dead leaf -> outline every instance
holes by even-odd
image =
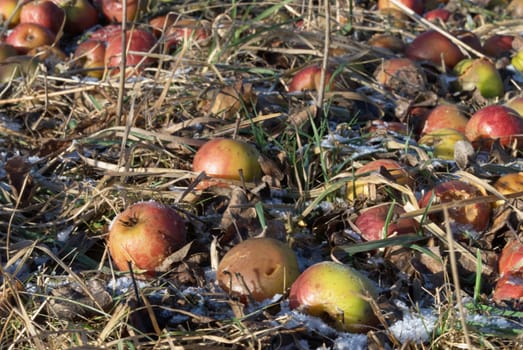
[[[229,119],[231,118],[244,107],[249,109],[255,102],[255,95],[252,88],[252,84],[244,84],[241,79],[238,79],[234,86],[226,86],[215,92],[209,101],[208,113],[218,116],[224,119]]]

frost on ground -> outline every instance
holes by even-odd
[[[422,309],[418,313],[404,312],[403,319],[396,322],[388,328],[400,343],[410,342],[423,343],[429,340],[436,325],[438,319],[434,314],[432,310]]]

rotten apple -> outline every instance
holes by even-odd
[[[307,90],[311,90],[316,89],[317,91],[320,89],[321,81],[321,67],[317,65],[312,65],[304,68],[295,73],[289,84],[288,89],[289,92],[302,91]],[[325,90],[332,90],[333,86],[332,75],[329,71],[325,71]]]
[[[292,309],[297,309],[313,316],[323,317],[328,322],[332,323],[337,329],[350,332],[367,332],[378,323],[377,319],[371,306],[378,294],[373,282],[356,270],[346,265],[333,262],[326,261],[312,265],[301,274],[292,285],[289,297],[289,304]]]
[[[418,92],[425,89],[426,83],[426,77],[423,71],[413,60],[406,58],[391,58],[383,61],[374,72],[374,76],[377,82],[388,89],[400,94],[410,96],[408,95],[418,94]]]
[[[65,11],[54,2],[45,0],[43,1],[36,0],[25,3],[22,7],[20,14],[20,23],[36,23],[48,29],[55,34],[59,32],[64,24],[65,18]]]
[[[523,172],[516,172],[514,173],[510,173],[503,175],[494,183],[494,187],[495,187],[497,191],[504,195],[515,193],[523,191]],[[506,201],[502,200],[495,201],[495,206],[501,206]]]
[[[428,61],[439,67],[443,65],[448,68],[452,68],[460,61],[464,58],[464,56],[459,47],[451,41],[451,40],[435,30],[428,30],[418,35],[409,45],[406,50],[406,56],[411,59],[421,61]]]
[[[272,238],[251,238],[236,245],[227,252],[219,263],[217,274],[217,279],[222,289],[246,301],[251,298],[257,301],[261,301],[283,293],[287,290],[299,275],[299,270],[297,258],[294,252],[287,244]]]
[[[498,263],[498,271],[500,275],[504,275],[510,271],[519,270],[523,268],[523,243],[518,239],[514,239],[506,243],[503,249],[500,256]]]
[[[102,11],[105,16],[109,21],[117,23],[121,23],[123,19],[123,5],[125,1],[126,5],[126,21],[131,22],[135,21],[138,17],[144,5],[143,1],[141,0],[101,0],[101,5]]]
[[[513,302],[519,305],[523,300],[523,268],[517,270],[512,270],[506,273],[497,281],[493,294],[493,300],[498,303],[505,302]]]
[[[465,135],[471,142],[476,143],[481,147],[490,147],[493,140],[498,139],[501,145],[506,146],[510,146],[513,142],[517,141],[519,148],[523,143],[523,118],[515,111],[508,107],[500,105],[491,105],[482,108],[474,113],[467,123]]]
[[[130,266],[137,272],[142,271],[148,276],[153,276],[155,272],[169,255],[182,247],[186,242],[186,233],[185,222],[175,209],[154,201],[145,201],[133,204],[115,217],[109,226],[108,243],[109,251],[115,265],[122,271],[129,271]]]
[[[36,47],[47,45],[51,45],[55,39],[55,35],[48,29],[38,24],[32,23],[20,23],[9,33],[5,41],[8,44],[13,45],[19,54],[24,54]]]
[[[400,218],[399,216],[405,213],[405,211],[400,205],[396,204],[385,203],[372,207],[368,208],[362,211],[357,218],[354,223],[360,231],[362,238],[368,241],[377,240],[396,235],[415,233],[419,230],[419,225],[417,221],[411,218]],[[388,217],[390,221],[386,221]]]
[[[509,54],[513,48],[512,44],[515,36],[510,35],[494,34],[485,41],[483,45],[483,52],[487,55],[491,57],[498,58],[505,55]]]

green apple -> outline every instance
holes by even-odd
[[[455,145],[457,141],[465,141],[466,139],[465,135],[461,132],[457,130],[450,128],[443,128],[441,129],[437,129],[423,136],[419,139],[418,143],[423,145],[432,146],[433,148],[433,153],[436,158],[447,160],[454,160],[454,151]]]
[[[458,79],[462,89],[466,91],[471,91],[475,89],[478,89],[481,95],[486,98],[502,97],[504,93],[503,81],[499,72],[491,61],[484,59],[463,59],[454,67],[454,71],[458,74]]]

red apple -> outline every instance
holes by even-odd
[[[375,34],[368,40],[368,44],[374,47],[385,49],[387,49],[394,53],[402,53],[405,48],[405,44],[401,38],[388,34]]]
[[[503,275],[511,271],[523,269],[523,243],[517,239],[513,240],[508,242],[504,247],[501,253],[498,264],[499,270],[499,274]]]
[[[98,11],[96,9],[88,0],[52,0],[65,11],[66,19],[64,32],[71,35],[77,35],[96,25],[99,21]]]
[[[319,90],[321,83],[321,67],[316,65],[312,65],[304,68],[295,73],[289,84],[288,89],[289,92],[301,91],[314,89]],[[333,82],[331,79],[332,74],[328,70],[325,75],[325,90],[332,90],[333,86]]]
[[[79,45],[76,49],[74,53],[74,59],[78,61],[78,66],[79,66],[87,70],[87,76],[99,78],[103,76],[105,65],[104,61],[105,59],[105,46],[103,42],[96,40],[87,40]]]
[[[414,60],[429,61],[438,66],[444,65],[449,68],[453,68],[458,62],[464,58],[463,54],[457,45],[456,45],[449,39],[435,30],[429,30],[418,35],[409,45],[406,50],[406,56]]]
[[[102,11],[105,16],[109,21],[117,23],[121,23],[123,18],[123,8],[124,0],[101,0],[101,5]],[[137,18],[144,4],[143,4],[142,0],[125,0],[127,8],[126,9],[126,21],[131,22],[136,21]]]
[[[396,204],[393,207],[390,203],[385,203],[363,210],[357,218],[355,222],[356,227],[360,230],[362,236],[365,240],[369,241],[381,239],[394,235],[398,235],[412,233],[416,233],[419,228],[419,225],[417,221],[411,218],[398,218],[400,215],[405,213],[405,210],[400,206]],[[391,221],[387,223],[387,218],[390,212]],[[387,224],[387,230],[384,232],[385,227]]]
[[[412,10],[419,15],[423,14],[424,6],[424,1],[422,0],[399,0],[398,2],[404,5]],[[388,0],[378,0],[378,10],[382,11],[385,10],[393,9],[397,10],[398,8]]]
[[[177,46],[185,40],[193,40],[194,42],[201,43],[211,35],[208,27],[207,29],[203,22],[195,19],[179,19],[172,25],[166,30],[165,37],[165,46],[169,49],[175,48]]]
[[[480,52],[482,51],[482,46],[479,38],[475,33],[465,30],[459,30],[452,32],[453,36],[454,36],[461,41],[477,51]]]
[[[490,202],[477,202],[479,203],[470,204],[463,206],[448,208],[449,221],[452,229],[456,233],[471,229],[480,232],[486,230],[489,224],[492,209]],[[458,180],[450,180],[438,184],[430,191],[426,192],[419,202],[419,207],[426,208],[433,197],[432,204],[438,204],[451,202],[480,197],[484,195],[479,188],[469,183]],[[429,214],[430,219],[437,223],[442,223],[444,219],[443,211]]]
[[[295,280],[299,274],[299,269],[296,255],[289,246],[273,238],[251,238],[238,244],[228,251],[219,263],[217,274],[217,279],[221,287],[226,291],[234,295],[239,296],[245,301],[250,297],[257,301],[261,301],[272,297],[276,294],[285,292]]]
[[[501,145],[508,146],[516,140],[520,149],[523,144],[523,118],[515,111],[506,106],[498,105],[491,105],[480,109],[474,113],[467,124],[465,135],[472,142],[477,143],[484,147],[489,147],[493,139],[499,139]]]
[[[145,54],[152,51],[157,39],[148,31],[140,29],[132,29],[127,32],[126,37],[127,47],[126,45],[127,52],[131,51],[142,52]],[[118,72],[122,56],[122,33],[118,32],[112,37],[108,39],[105,51],[105,63],[107,68],[112,69],[113,74]],[[127,53],[126,58],[126,67],[134,67],[134,71],[141,71],[139,70],[154,63],[154,59],[145,55],[137,54]]]
[[[0,0],[0,18],[2,23],[9,21],[8,27],[11,28],[15,27],[20,21],[20,10],[22,5],[24,1],[12,0]]]
[[[289,304],[292,309],[297,309],[311,315],[326,318],[338,329],[350,332],[367,332],[378,323],[370,303],[374,301],[378,294],[373,282],[359,272],[348,266],[333,262],[324,261],[311,266],[302,273],[291,286],[289,298]]]
[[[493,300],[498,303],[503,302],[514,302],[520,304],[523,300],[523,268],[517,270],[513,270],[506,273],[497,281],[493,294]]]
[[[425,121],[421,134],[427,134],[432,132],[438,129],[447,128],[451,128],[463,133],[465,132],[465,129],[468,122],[468,119],[458,106],[454,104],[441,104],[432,109],[428,115]]]
[[[504,95],[504,85],[501,75],[492,62],[486,59],[464,59],[457,64],[454,68],[454,70],[458,75],[458,80],[461,86],[462,90],[469,91],[477,89],[483,97],[488,98],[500,97]]]
[[[375,71],[374,76],[378,83],[395,92],[404,95],[410,95],[419,93],[420,90],[424,90],[426,85],[426,77],[423,71],[413,60],[406,58],[392,58],[388,59],[385,59]]]
[[[500,57],[509,53],[513,48],[512,44],[514,39],[513,35],[508,35],[494,34],[485,41],[483,45],[483,52],[489,56],[496,58]]]
[[[88,35],[88,39],[102,42],[106,45],[109,40],[110,39],[116,36],[121,34],[122,29],[120,24],[109,24],[98,29]]]
[[[36,47],[47,45],[51,45],[55,39],[55,35],[48,29],[37,24],[31,23],[20,23],[10,32],[5,41],[8,44],[13,45],[19,54],[24,54]]]
[[[452,13],[446,9],[442,8],[438,8],[429,11],[425,13],[423,17],[428,20],[434,22],[439,21],[443,22],[447,22],[450,17]]]
[[[20,23],[34,23],[39,24],[56,34],[58,33],[64,24],[65,18],[65,11],[53,2],[44,0],[45,1],[34,0],[23,5],[20,14]]]
[[[225,179],[240,180],[240,169],[245,181],[253,181],[261,178],[262,172],[258,160],[260,155],[257,149],[250,144],[242,141],[222,138],[218,138],[209,141],[202,145],[196,153],[194,157],[192,165],[193,171],[198,172],[204,171],[208,176]]]
[[[109,226],[108,245],[110,254],[116,266],[122,271],[128,271],[130,263],[134,270],[144,271],[149,276],[154,275],[156,270],[170,254],[181,248],[186,242],[186,231],[184,219],[171,207],[152,201],[133,204],[115,217]]]

